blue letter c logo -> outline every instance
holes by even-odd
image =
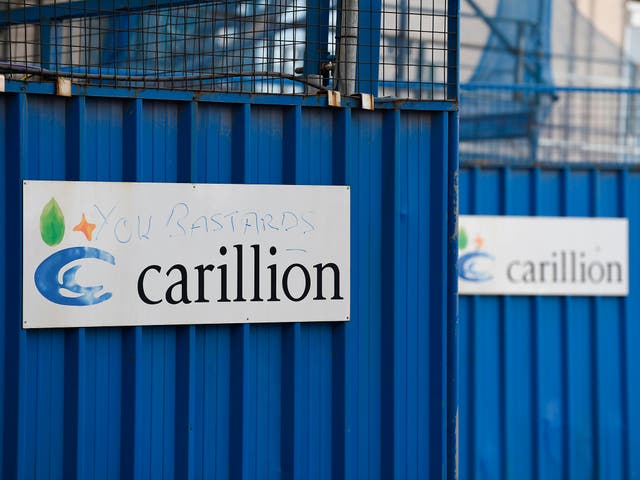
[[[485,252],[475,251],[462,255],[459,259],[459,276],[465,280],[475,282],[482,282],[490,280],[494,277],[489,271],[494,258],[493,256]]]
[[[115,265],[115,259],[111,254],[105,251],[89,247],[71,247],[57,252],[45,259],[36,269],[34,278],[37,289],[43,296],[53,303],[69,306],[86,306],[100,303],[111,298],[112,293],[108,292],[97,295],[103,289],[103,285],[85,287],[78,284],[75,276],[82,265],[76,265],[66,270],[62,275],[62,283],[58,279],[60,271],[67,265],[74,261],[87,258],[94,258]],[[64,290],[67,295],[61,295]]]

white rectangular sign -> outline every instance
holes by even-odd
[[[529,217],[505,216],[473,216],[461,215],[459,219],[459,254],[458,265],[459,293],[465,295],[497,295],[626,296],[628,292],[628,220],[620,218]]]
[[[349,319],[350,293],[350,204],[348,187],[321,186],[171,184],[26,181],[23,185],[23,324],[24,328],[268,322],[344,321]]]

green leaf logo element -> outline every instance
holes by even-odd
[[[54,246],[60,243],[63,239],[65,228],[64,217],[59,205],[53,197],[45,206],[40,217],[40,229],[42,238],[45,243],[50,246]]]
[[[465,249],[468,243],[468,237],[465,230],[461,229],[459,232],[459,249],[461,250]]]

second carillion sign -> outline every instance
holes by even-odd
[[[263,322],[345,321],[349,319],[350,290],[349,187],[321,186],[169,184],[25,181],[23,187],[23,324],[24,328]]]
[[[459,256],[458,263],[459,293],[465,295],[565,295],[588,296],[626,296],[628,292],[629,277],[628,256],[628,220],[620,218],[536,217],[461,215],[459,222]]]

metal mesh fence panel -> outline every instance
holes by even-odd
[[[451,100],[456,85],[457,3],[446,0],[272,0],[203,2],[193,0],[14,0],[0,4],[0,72],[12,80],[49,81],[58,77],[69,77],[75,84],[229,92],[313,94],[328,89],[340,90],[347,95],[362,93],[408,99]]]
[[[460,156],[463,163],[503,163],[507,164],[530,163],[550,163],[567,164],[584,163],[635,164],[640,163],[640,89],[621,89],[556,87],[476,86],[468,85],[463,87],[461,98]]]

